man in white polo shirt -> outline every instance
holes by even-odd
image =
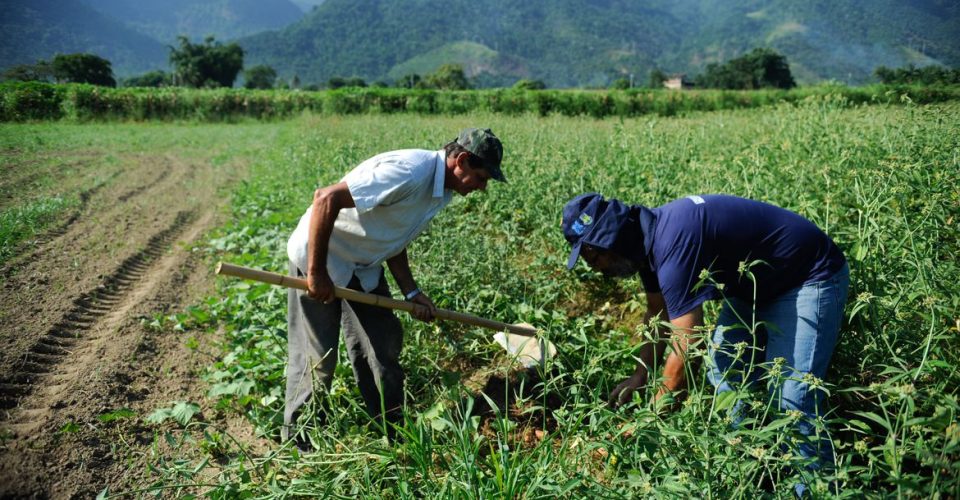
[[[307,277],[309,292],[290,289],[288,296],[288,353],[286,401],[282,439],[287,440],[295,430],[301,407],[312,396],[314,379],[329,389],[335,369],[341,324],[353,372],[369,413],[373,418],[386,417],[386,422],[397,422],[402,415],[404,372],[398,361],[403,335],[401,324],[390,310],[334,298],[335,285],[386,296],[390,294],[381,263],[386,262],[404,297],[417,305],[413,315],[420,320],[431,321],[436,308],[428,296],[419,289],[410,270],[406,247],[452,199],[453,191],[464,196],[475,190],[485,190],[489,178],[505,182],[500,166],[502,158],[502,142],[488,129],[467,128],[440,151],[402,150],[379,154],[359,164],[338,183],[315,190],[313,200],[287,244],[291,275]]]

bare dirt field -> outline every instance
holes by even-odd
[[[232,160],[216,167],[206,161],[176,153],[114,154],[107,162],[97,150],[67,153],[70,162],[91,162],[99,181],[80,191],[80,201],[47,230],[19,246],[15,256],[0,269],[0,465],[0,498],[92,498],[109,486],[110,492],[134,492],[145,484],[155,431],[143,424],[143,417],[173,401],[202,401],[205,387],[198,374],[212,361],[216,340],[206,335],[187,344],[185,336],[149,328],[147,319],[175,312],[213,293],[213,273],[193,244],[223,220],[226,201],[221,198],[226,183],[244,170],[244,165]],[[41,168],[28,165],[36,156],[11,154],[5,157],[3,190],[30,189],[32,179]],[[45,164],[57,163],[46,157]]]

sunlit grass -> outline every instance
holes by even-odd
[[[281,272],[286,268],[285,241],[318,186],[335,182],[354,165],[379,151],[411,147],[439,148],[462,127],[477,124],[490,127],[504,140],[507,183],[453,202],[409,249],[416,278],[438,305],[503,320],[533,322],[562,350],[560,356],[540,372],[520,373],[510,368],[486,331],[449,324],[422,324],[403,316],[408,397],[401,442],[388,444],[366,417],[344,355],[329,398],[330,422],[320,428],[307,421],[303,430],[318,451],[304,455],[280,443],[267,455],[253,454],[231,441],[219,447],[216,457],[229,457],[213,466],[203,422],[162,427],[179,444],[156,461],[156,486],[228,497],[245,492],[258,496],[523,497],[563,496],[724,498],[763,495],[790,496],[794,482],[804,479],[818,496],[835,492],[848,497],[955,495],[960,487],[960,432],[958,425],[960,271],[956,257],[960,252],[960,109],[957,105],[852,107],[829,97],[775,109],[695,115],[681,119],[594,120],[585,118],[479,115],[452,118],[415,116],[307,117],[284,124],[277,141],[265,145],[251,176],[233,195],[233,220],[209,245],[216,258]],[[850,298],[839,344],[826,383],[833,411],[824,420],[837,449],[836,471],[803,476],[804,461],[785,452],[789,416],[769,410],[766,392],[741,395],[756,410],[754,424],[732,430],[724,412],[734,401],[714,397],[702,370],[691,373],[692,395],[672,414],[651,403],[652,387],[621,411],[610,411],[604,404],[606,393],[632,370],[641,337],[650,331],[634,319],[644,304],[637,280],[611,284],[582,268],[565,272],[566,246],[558,229],[560,208],[567,199],[588,189],[636,203],[658,205],[687,194],[721,192],[769,201],[800,213],[827,230],[846,253],[851,267]],[[285,292],[265,286],[223,280],[220,294],[203,306],[204,316],[179,318],[187,329],[225,332],[225,354],[207,375],[221,411],[245,414],[258,433],[274,439],[282,419],[285,349]],[[212,478],[217,486],[174,487]]]
[[[77,199],[67,199],[63,197],[44,197],[0,212],[0,266],[14,256],[17,249],[24,241],[39,234],[55,224],[59,220],[66,218],[65,214],[69,208],[77,205]]]

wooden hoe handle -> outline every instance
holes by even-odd
[[[307,291],[307,283],[305,279],[220,262],[216,268],[216,274],[225,275]],[[524,336],[535,336],[538,331],[534,328],[523,325],[509,324],[469,314],[438,308],[436,317],[456,322]],[[335,296],[342,299],[389,309],[412,312],[415,306],[412,302],[403,301],[341,287],[335,287]]]

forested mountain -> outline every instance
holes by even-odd
[[[462,63],[470,77],[479,75],[483,81],[505,84],[520,78],[542,79],[552,87],[604,85],[615,78],[633,76],[641,82],[655,66],[667,72],[699,73],[705,64],[733,58],[755,47],[771,47],[786,55],[801,84],[830,78],[857,84],[869,80],[874,67],[937,63],[960,65],[960,1],[943,0],[555,0],[548,2],[508,0],[327,0],[298,22],[278,32],[257,34],[240,40],[251,63],[268,63],[288,78],[295,74],[304,82],[322,82],[332,76],[358,76],[370,80],[397,78],[408,72],[426,72],[448,62]]]
[[[953,0],[780,0],[769,1],[679,0],[667,3],[673,15],[692,20],[696,29],[686,35],[678,50],[661,54],[658,61],[663,69],[697,72],[705,62],[726,60],[759,46],[771,47],[787,56],[795,76],[802,82],[832,79],[853,83],[865,82],[877,66],[900,67],[911,63],[920,65],[938,63],[953,66],[960,66],[960,3]]]
[[[198,42],[209,33],[221,41],[256,32],[236,40],[246,50],[245,67],[264,64],[274,67],[282,79],[297,76],[302,83],[323,83],[335,76],[394,81],[412,73],[426,75],[445,63],[461,63],[469,77],[485,85],[509,85],[521,78],[544,80],[550,87],[605,86],[615,79],[632,77],[643,84],[654,67],[669,73],[699,74],[708,63],[729,60],[757,47],[769,47],[786,55],[798,83],[834,79],[855,84],[870,81],[876,66],[900,67],[910,63],[960,66],[960,2],[953,0],[555,0],[183,0],[4,0],[0,15],[0,68],[51,58],[55,53],[91,52],[111,60],[119,76],[155,68],[168,69],[166,46],[183,34]]]
[[[155,0],[151,1],[133,0],[81,0],[100,12],[121,21],[136,30],[166,44],[174,43],[178,35],[184,35],[199,41],[208,35],[213,35],[219,40],[226,40],[267,30],[279,29],[292,23],[304,15],[302,9],[289,0]]]
[[[140,72],[166,67],[168,52],[164,45],[153,39],[127,28],[122,24],[103,15],[77,0],[4,0],[0,12],[0,69],[20,64],[33,64],[39,59],[50,60],[57,53],[87,52],[96,54],[111,61],[116,74]]]
[[[327,0],[297,23],[279,32],[255,35],[240,40],[251,62],[270,64],[287,76],[297,74],[302,81],[324,81],[332,75],[359,76],[371,80],[399,77],[403,66],[424,71],[446,62],[459,62],[473,75],[484,73],[509,81],[524,78],[544,79],[554,86],[605,85],[613,75],[653,66],[655,55],[666,50],[678,40],[685,29],[673,16],[661,9],[648,7],[649,2],[606,0],[553,0],[549,2],[531,2],[520,0]]]

